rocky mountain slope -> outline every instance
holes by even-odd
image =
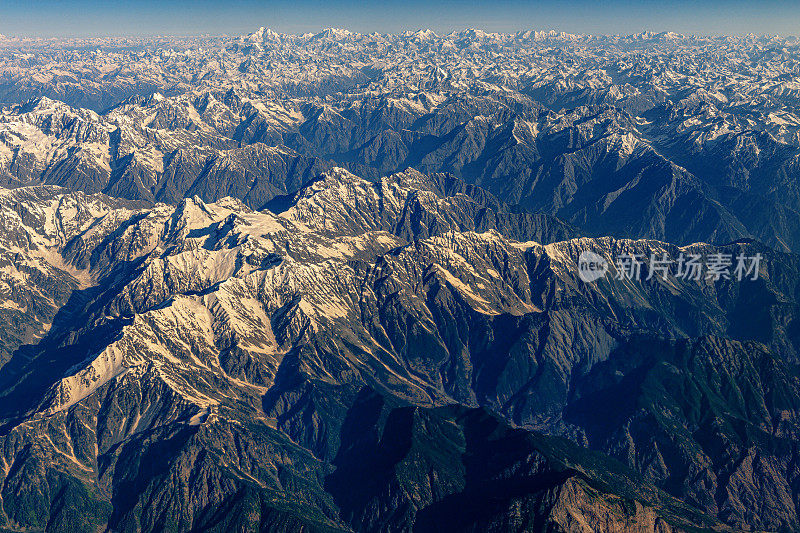
[[[489,33],[471,29],[440,36],[429,30],[387,36],[328,29],[316,34],[286,35],[264,29],[236,38],[45,41],[0,37],[0,342],[0,529],[10,531],[639,531],[800,531],[800,284],[798,45],[794,38],[685,36],[668,33],[597,37],[551,32]],[[715,262],[760,258],[748,275],[707,275]],[[683,267],[692,256],[706,269],[697,277],[659,270],[652,257]],[[609,270],[588,283],[579,268],[587,253]],[[640,257],[641,276],[627,275],[620,257]]]
[[[318,34],[286,35],[263,29],[241,38],[175,42],[168,51],[161,41],[132,43],[126,52],[94,40],[92,53],[69,41],[54,51],[52,43],[6,40],[0,50],[0,85],[10,103],[0,115],[0,179],[5,185],[50,184],[131,199],[174,203],[194,194],[209,202],[233,195],[258,210],[275,196],[291,193],[336,164],[370,179],[412,168],[428,173],[447,172],[490,191],[502,201],[559,217],[590,235],[658,239],[682,245],[700,241],[722,244],[749,236],[782,250],[798,250],[800,198],[795,181],[800,157],[797,110],[798,42],[788,38],[707,38],[648,33],[623,37],[586,37],[555,33],[487,34],[476,29],[439,36],[432,32],[368,36],[330,28]],[[79,106],[116,96],[116,100],[93,111]]]
[[[107,524],[113,530],[263,527],[275,530],[434,529],[464,505],[474,510],[461,518],[465,529],[549,527],[568,531],[603,522],[608,530],[682,531],[697,527],[797,528],[795,481],[797,414],[797,258],[756,244],[680,248],[657,241],[554,237],[551,245],[533,241],[554,231],[550,220],[502,212],[492,227],[479,227],[468,194],[431,192],[430,177],[412,172],[370,182],[336,168],[270,211],[253,211],[232,197],[208,204],[197,197],[144,209],[48,186],[7,191],[3,233],[30,239],[14,259],[73,283],[49,313],[38,315],[41,332],[8,346],[2,379],[3,518],[6,528],[63,528],[79,519],[86,529]],[[576,256],[585,249],[607,257],[626,251],[666,253],[761,252],[765,258],[759,280],[603,279],[590,285],[577,279]],[[23,316],[13,289],[4,293],[3,320]],[[47,286],[31,286],[42,297]]]

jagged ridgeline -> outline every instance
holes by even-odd
[[[759,523],[765,526],[797,523],[790,504],[797,423],[796,257],[755,244],[677,246],[656,241],[572,237],[573,228],[550,217],[511,211],[451,179],[409,172],[370,182],[337,168],[291,196],[274,201],[273,210],[254,211],[233,197],[207,204],[197,197],[146,209],[125,201],[45,186],[8,190],[2,194],[4,291],[0,319],[12,336],[3,337],[2,397],[3,519],[5,527],[135,530],[239,528],[341,530],[443,528],[458,516],[464,529],[568,527],[577,520],[658,531]],[[577,278],[574,264],[583,249],[609,258],[619,253],[761,252],[767,272],[757,281],[602,280],[588,285]],[[770,513],[752,514],[752,501],[776,505]]]
[[[263,29],[241,38],[105,41],[0,40],[0,208],[0,531],[490,531],[607,532],[800,531],[800,448],[799,195],[798,42],[783,38],[705,38],[646,33],[624,37],[586,37],[554,32],[365,35],[330,29],[317,34],[285,35]],[[759,275],[729,278],[650,276],[632,279],[610,273],[589,284],[578,276],[579,257],[588,252],[612,265],[621,257],[759,256]]]

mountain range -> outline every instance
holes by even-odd
[[[708,37],[649,32],[627,36],[587,36],[553,32],[488,33],[471,29],[440,36],[429,30],[382,36],[329,28],[317,34],[287,35],[263,28],[241,38],[33,40],[0,37],[0,207],[0,527],[7,531],[635,531],[639,532],[800,531],[800,118],[800,41],[777,37]],[[622,276],[619,257],[682,257],[761,257],[753,278],[662,276],[646,261],[640,279]],[[586,252],[610,265],[609,273],[594,282],[581,281],[577,265]]]

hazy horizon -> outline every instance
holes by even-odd
[[[284,33],[303,33],[329,27],[339,27],[362,33],[390,33],[429,28],[440,34],[471,27],[493,32],[511,33],[523,30],[551,30],[594,35],[632,34],[645,31],[708,35],[725,35],[762,34],[797,35],[800,30],[800,5],[782,0],[774,0],[758,3],[738,1],[726,2],[719,1],[703,2],[684,0],[667,5],[651,0],[629,1],[616,0],[592,2],[582,0],[525,2],[509,1],[488,4],[452,0],[433,3],[414,0],[407,2],[390,1],[365,5],[342,1],[257,2],[250,0],[234,0],[227,2],[172,0],[157,2],[151,0],[135,2],[81,0],[69,3],[47,0],[34,4],[12,0],[0,4],[0,34],[12,37],[64,37],[233,35],[249,33],[262,26]]]

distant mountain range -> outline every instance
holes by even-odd
[[[285,35],[264,28],[242,37],[125,42],[0,39],[0,150],[0,531],[624,531],[800,531],[800,82],[798,40],[774,37],[710,38],[667,33],[596,37],[553,32],[488,33],[472,29],[440,36],[429,30],[382,36],[329,28],[317,34]],[[756,279],[656,276],[627,279],[614,266],[620,256],[677,258],[688,254],[762,257]],[[578,259],[588,251],[613,266],[608,274],[589,284],[578,277]]]

